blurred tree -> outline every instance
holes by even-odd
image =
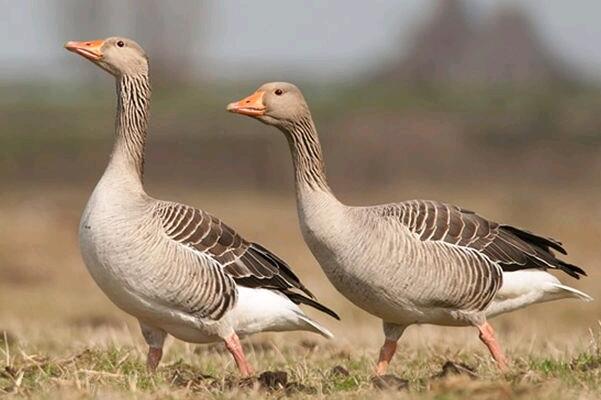
[[[569,80],[565,66],[561,66],[559,62],[546,47],[537,34],[530,19],[517,7],[508,7],[500,9],[487,21],[483,25],[477,36],[470,41],[470,45],[462,59],[461,65],[452,78],[459,81],[470,81],[494,83],[513,82],[557,82]]]
[[[460,55],[466,51],[473,33],[464,3],[460,0],[444,0],[439,1],[430,21],[417,30],[413,39],[413,44],[405,55],[399,55],[398,61],[386,69],[381,75],[381,79],[403,81],[434,81],[447,80],[456,67],[455,63],[460,62]]]
[[[546,47],[537,34],[530,19],[525,15],[523,10],[516,7],[501,7],[490,19],[483,21],[473,21],[463,0],[439,0],[432,18],[416,32],[413,43],[408,52],[400,56],[397,62],[385,67],[378,77],[378,80],[415,82],[495,84],[500,83],[535,83],[570,82],[569,71]]]

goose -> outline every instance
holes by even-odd
[[[304,313],[298,305],[305,304],[338,319],[336,312],[320,304],[283,260],[259,244],[247,241],[227,225],[209,213],[187,205],[155,199],[146,194],[143,184],[144,151],[148,124],[148,112],[151,93],[148,59],[143,49],[135,41],[125,38],[112,37],[102,40],[65,43],[65,48],[88,59],[115,77],[117,95],[116,136],[109,163],[91,196],[81,218],[79,230],[80,249],[86,266],[94,281],[114,304],[137,319],[148,347],[147,366],[151,373],[155,371],[162,357],[165,338],[170,335],[187,342],[203,344],[222,340],[234,359],[241,375],[246,377],[254,373],[245,356],[238,337],[265,331],[305,330],[332,337],[329,331]]]
[[[552,251],[567,254],[560,242],[509,225],[496,223],[466,209],[436,201],[416,200],[362,207],[344,205],[338,200],[328,185],[320,141],[308,106],[300,90],[291,83],[266,83],[248,97],[227,106],[228,111],[251,117],[281,130],[287,139],[293,160],[297,204],[300,227],[305,241],[333,286],[352,303],[382,320],[385,339],[374,371],[376,376],[385,375],[396,349],[398,341],[407,327],[414,324],[428,324],[454,326],[475,326],[501,371],[508,369],[508,362],[487,319],[536,303],[566,298],[576,298],[587,301],[593,300],[587,294],[563,284],[546,270],[560,270],[575,278],[586,274],[581,268],[558,259]]]

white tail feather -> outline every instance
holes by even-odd
[[[554,283],[552,285],[557,288],[565,292],[566,297],[578,298],[586,302],[589,302],[594,300],[592,297],[585,293],[574,288],[562,284],[558,284]]]
[[[534,304],[569,298],[576,298],[585,301],[593,301],[592,297],[576,289],[562,284],[556,277],[545,271],[539,270],[518,270],[520,271],[503,272],[503,284],[493,301],[486,310],[486,316],[490,318],[500,314],[516,310]]]
[[[311,327],[313,332],[318,333],[325,337],[329,339],[333,338],[334,336],[331,332],[317,322],[311,319],[308,316],[300,314],[297,316],[303,321],[310,327]]]
[[[332,333],[308,317],[298,305],[294,303],[285,295],[276,291],[260,288],[251,288],[239,286],[238,291],[239,297],[236,305],[229,315],[235,331],[240,335],[248,335],[259,332],[268,331],[289,331],[302,330],[314,332],[329,338],[333,337]]]

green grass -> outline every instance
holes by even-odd
[[[29,354],[17,345],[2,349],[3,360],[0,364],[0,393],[19,398],[50,398],[55,395],[92,396],[107,392],[119,398],[141,397],[146,398],[161,398],[168,393],[175,398],[192,398],[200,394],[204,398],[234,398],[238,396],[257,398],[279,398],[285,394],[298,399],[313,396],[340,398],[368,395],[380,396],[380,392],[371,386],[371,360],[363,357],[352,357],[344,362],[337,357],[335,347],[326,346],[308,356],[304,347],[298,344],[278,350],[262,348],[248,352],[255,355],[255,364],[285,371],[288,375],[288,383],[272,388],[252,380],[239,380],[224,352],[209,348],[197,353],[191,361],[179,354],[171,354],[172,361],[163,363],[155,375],[146,372],[143,354],[136,348],[115,346],[90,348],[66,357],[56,357],[46,354]],[[466,357],[464,361],[476,369],[477,379],[455,374],[440,378],[434,376],[439,372],[442,360],[437,355],[413,352],[405,355],[403,365],[397,365],[394,372],[399,376],[409,380],[409,389],[402,393],[410,398],[424,399],[492,398],[499,394],[513,398],[526,398],[543,394],[549,398],[576,398],[601,395],[601,357],[593,352],[582,352],[569,359],[563,360],[535,356],[519,357],[514,360],[511,371],[502,376],[493,364],[480,358]],[[343,365],[349,374],[332,373],[332,367]],[[278,351],[283,351],[290,360],[276,362]],[[223,369],[224,361],[230,368]]]

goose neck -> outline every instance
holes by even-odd
[[[295,174],[295,180],[297,192],[310,191],[318,191],[331,193],[326,177],[324,160],[321,146],[317,132],[311,116],[307,115],[285,125],[283,129],[289,144],[292,156]]]
[[[119,173],[123,177],[129,177],[141,187],[143,178],[144,166],[144,155],[148,124],[148,114],[151,92],[149,80],[147,73],[137,75],[125,75],[118,78],[116,87],[117,91],[116,136],[110,162],[107,171],[112,170]]]

